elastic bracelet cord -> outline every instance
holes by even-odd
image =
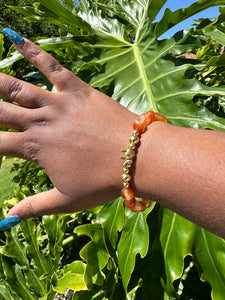
[[[123,154],[124,155],[120,158],[123,159],[123,172],[122,177],[123,187],[121,191],[121,196],[123,197],[125,206],[129,208],[135,212],[141,212],[152,205],[152,201],[147,199],[142,199],[138,202],[134,197],[134,191],[132,187],[130,187],[130,183],[131,177],[129,173],[130,169],[132,166],[135,155],[135,149],[140,140],[140,135],[146,131],[148,125],[155,121],[167,122],[167,118],[161,114],[150,111],[140,115],[137,120],[133,123],[133,127],[134,131],[129,141],[130,143],[128,148],[122,150]]]

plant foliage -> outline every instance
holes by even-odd
[[[156,204],[143,213],[134,213],[123,209],[122,200],[119,198],[103,207],[86,212],[85,223],[73,222],[73,233],[69,227],[71,216],[44,217],[42,223],[29,220],[10,232],[2,233],[1,268],[2,279],[1,283],[2,299],[23,299],[23,292],[29,300],[41,295],[45,299],[52,299],[55,292],[64,292],[68,286],[75,291],[73,298],[77,300],[89,299],[205,299],[223,300],[225,292],[225,262],[224,258],[225,248],[224,240],[208,232],[169,210]],[[15,10],[23,14],[29,22],[52,23],[60,28],[60,37],[42,39],[37,41],[42,48],[50,52],[62,63],[87,82],[110,96],[134,112],[139,113],[152,109],[166,115],[169,123],[180,126],[225,131],[224,112],[205,104],[216,98],[217,103],[223,103],[224,95],[224,83],[221,78],[224,72],[224,55],[212,50],[225,44],[224,23],[224,8],[221,8],[221,15],[215,19],[200,20],[197,28],[178,32],[172,38],[160,39],[161,35],[175,25],[203,10],[210,7],[224,4],[224,0],[199,0],[188,7],[173,11],[166,9],[160,21],[154,20],[167,0],[139,0],[127,1],[81,0],[77,6],[73,1],[40,0],[27,7],[14,7]],[[13,63],[23,57],[17,52],[10,52],[8,58],[0,62],[0,68],[7,73]],[[63,234],[66,230],[70,232],[70,239],[73,251],[77,253],[75,262],[70,261],[73,257],[63,241]],[[194,60],[181,55],[188,52],[197,54]],[[31,73],[31,81],[40,73]],[[79,248],[77,241],[83,240],[84,244]],[[74,214],[76,220],[80,218],[81,214]],[[38,288],[38,277],[42,286]]]

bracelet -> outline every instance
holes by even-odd
[[[135,155],[135,149],[140,140],[140,135],[146,131],[148,125],[155,121],[167,122],[167,118],[160,114],[152,111],[148,111],[147,113],[141,114],[137,120],[133,123],[133,127],[134,131],[129,141],[130,143],[128,148],[122,150],[123,154],[124,155],[120,158],[123,159],[123,172],[122,177],[123,187],[121,191],[121,196],[123,197],[125,206],[129,208],[135,212],[141,212],[152,205],[152,201],[147,199],[142,199],[138,202],[134,197],[134,191],[129,182],[131,180],[131,176],[129,174],[129,170],[132,166]]]

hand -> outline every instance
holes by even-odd
[[[57,92],[53,93],[4,74],[0,74],[0,95],[17,103],[17,105],[0,101],[0,124],[9,128],[16,129],[20,132],[0,132],[0,154],[18,157],[35,162],[46,171],[55,187],[53,190],[26,198],[11,209],[8,216],[17,216],[21,219],[48,214],[79,211],[95,206],[114,199],[118,196],[121,185],[122,161],[120,160],[121,152],[130,134],[132,122],[135,118],[134,114],[107,96],[92,88],[58,63],[54,58],[26,39],[24,39],[17,34],[12,35],[10,30],[6,28],[6,33],[16,45],[16,49],[45,75],[56,88]]]

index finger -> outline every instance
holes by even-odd
[[[16,49],[27,59],[42,72],[55,87],[58,91],[67,90],[71,90],[71,80],[75,81],[76,89],[80,87],[79,86],[84,84],[84,82],[78,78],[71,72],[65,68],[54,58],[49,54],[36,45],[30,41],[22,37],[18,33],[6,27],[3,31],[4,34],[9,37],[14,44]]]

